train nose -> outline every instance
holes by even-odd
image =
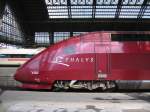
[[[22,68],[19,68],[14,75],[14,79],[17,81],[22,82],[28,81],[28,72]]]
[[[21,74],[18,70],[17,70],[15,74],[14,75],[14,79],[17,81],[21,81],[21,77],[22,79]]]
[[[39,72],[35,70],[31,70],[24,67],[25,68],[19,68],[14,75],[14,79],[17,81],[25,83],[26,81],[26,83],[33,82],[38,82],[37,79],[39,79]]]

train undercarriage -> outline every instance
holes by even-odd
[[[92,91],[94,90],[107,91],[126,90],[149,90],[150,88],[150,81],[148,80],[118,80],[114,81],[106,80],[95,80],[97,81],[93,80],[91,81],[75,80],[57,80],[59,81],[55,81],[54,86],[55,89],[53,90],[67,90],[72,89],[76,90],[80,89]]]
[[[92,91],[93,90],[99,90],[103,91],[113,89],[114,91],[117,87],[116,83],[114,82],[116,81],[85,81],[73,80],[69,81],[71,80],[67,81],[59,80],[60,81],[56,81],[54,85],[54,88],[57,89],[62,89],[66,90],[73,89],[83,89]]]

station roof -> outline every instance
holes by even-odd
[[[21,12],[23,19],[23,23],[27,30],[29,27],[31,30],[36,32],[39,31],[44,31],[42,32],[51,31],[88,31],[109,30],[135,30],[140,30],[144,31],[145,30],[149,30],[150,22],[150,1],[148,0],[14,0],[12,3]],[[11,1],[13,0],[9,0],[7,1]]]
[[[47,7],[49,18],[49,19],[60,18],[150,18],[150,1],[148,0],[45,0]]]

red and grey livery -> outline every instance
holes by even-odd
[[[62,88],[67,89],[71,88],[78,89],[82,88],[91,90],[100,88],[103,89],[113,88],[116,87],[116,82],[123,80],[125,81],[132,80],[139,80],[137,81],[146,80],[150,79],[150,40],[138,41],[117,41],[112,39],[112,35],[124,35],[129,36],[133,35],[145,37],[144,35],[150,35],[150,32],[143,32],[139,33],[135,32],[94,32],[92,33],[86,34],[74,37],[55,44],[49,47],[40,53],[36,55],[18,69],[14,77],[18,81],[22,82],[22,88],[39,89],[43,89]]]

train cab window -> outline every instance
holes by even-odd
[[[150,41],[150,34],[112,34],[111,37],[112,41]]]
[[[64,48],[64,53],[67,54],[74,54],[75,52],[75,46],[74,45],[70,45]]]

